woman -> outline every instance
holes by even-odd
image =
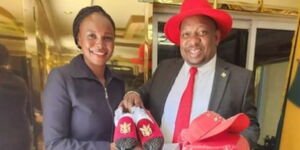
[[[122,99],[124,92],[124,82],[114,73],[107,68],[106,63],[110,58],[113,52],[115,35],[115,26],[113,21],[110,16],[99,6],[90,6],[82,9],[75,18],[73,25],[73,35],[77,46],[81,49],[82,53],[74,58],[69,64],[54,69],[50,72],[43,96],[44,120],[44,131],[45,143],[47,150],[87,150],[114,149],[114,144],[111,144],[112,140],[114,126],[113,121],[113,110],[115,110]]]

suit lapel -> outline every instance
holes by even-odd
[[[213,86],[211,94],[210,102],[209,103],[209,108],[207,109],[218,112],[217,111],[222,100],[222,98],[224,94],[230,73],[230,72],[227,68],[227,67],[222,64],[224,64],[223,60],[222,60],[218,58],[216,63],[215,78],[214,76]]]
[[[174,62],[174,66],[173,64],[172,67],[166,69],[167,73],[169,77],[167,78],[170,78],[166,81],[168,81],[166,85],[165,86],[166,88],[165,89],[166,91],[161,93],[165,94],[162,97],[164,104],[174,83],[176,78],[177,78],[179,72],[184,62],[182,59],[178,59]],[[164,80],[166,79],[165,77]]]
[[[160,85],[160,95],[156,98],[155,99],[159,100],[160,105],[158,105],[157,110],[152,110],[153,112],[158,112],[157,116],[155,113],[153,113],[153,114],[156,119],[158,124],[161,125],[161,120],[164,110],[165,103],[172,87],[184,62],[182,59],[177,59],[173,61],[172,61],[168,68],[163,68],[163,72],[159,73],[162,75],[157,81]],[[163,83],[165,84],[160,84]]]

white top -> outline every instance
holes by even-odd
[[[165,104],[161,124],[161,129],[164,135],[165,143],[171,143],[173,139],[173,135],[175,127],[175,123],[178,109],[181,98],[184,91],[187,85],[189,78],[189,72],[190,66],[185,62],[180,70],[170,91]],[[198,71],[195,77],[194,91],[193,96],[192,108],[190,122],[202,113],[208,110],[208,107],[210,99],[215,71],[216,61],[216,54],[210,61],[202,66],[198,67]]]

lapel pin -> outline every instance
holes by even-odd
[[[221,75],[221,77],[225,78],[227,75],[225,72],[222,72]]]

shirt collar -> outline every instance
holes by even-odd
[[[216,55],[214,55],[213,58],[203,65],[202,65],[198,67],[197,68],[199,73],[202,73],[214,71],[216,66]],[[183,68],[187,74],[189,74],[189,70],[191,66],[185,61],[184,62]]]

